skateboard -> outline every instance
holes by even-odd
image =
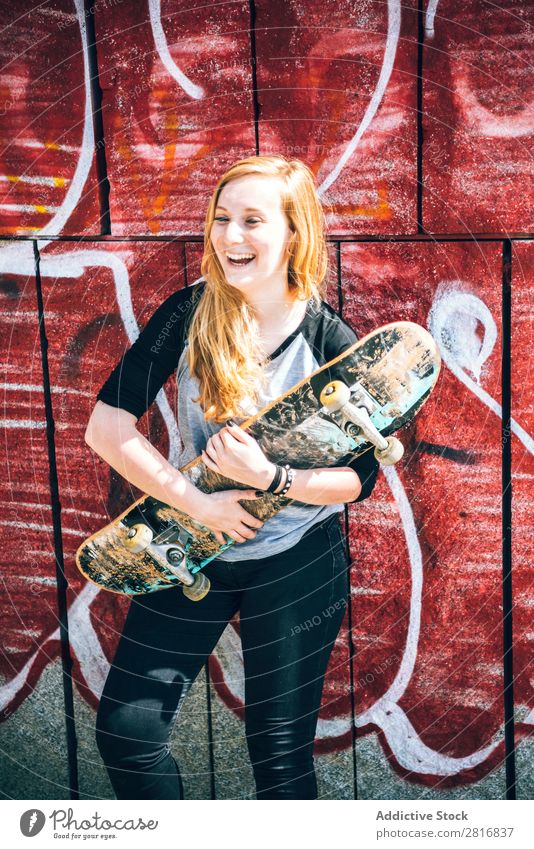
[[[404,446],[393,434],[412,419],[431,393],[440,371],[440,355],[432,336],[423,328],[411,322],[399,321],[384,326],[362,338],[341,354],[239,425],[254,437],[272,462],[303,469],[335,466],[344,458],[372,450],[381,465],[391,465],[402,457]],[[142,594],[180,585],[185,595],[196,602],[209,592],[210,582],[201,569],[235,542],[227,536],[224,544],[219,543],[212,532],[183,512],[149,496],[143,496],[105,527],[88,538],[79,548],[76,555],[77,566],[85,577],[106,590],[127,595]],[[199,489],[207,493],[228,489],[250,489],[208,469],[199,457],[179,470]],[[265,522],[293,500],[266,493],[260,499],[240,502],[248,512]]]

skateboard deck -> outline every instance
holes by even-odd
[[[421,407],[434,387],[440,370],[440,355],[431,334],[417,324],[402,321],[389,324],[369,334],[240,425],[255,438],[271,461],[302,469],[334,466],[349,454],[355,456],[371,449],[384,465],[395,463],[403,453],[402,445],[392,434],[410,421]],[[180,584],[188,598],[199,601],[209,589],[209,580],[200,570],[235,542],[230,539],[222,546],[210,530],[198,523],[185,513],[150,496],[143,496],[104,528],[91,536],[79,548],[76,555],[77,565],[86,578],[107,590],[128,595],[142,594]],[[180,470],[198,489],[207,493],[228,489],[250,489],[208,469],[199,457]],[[260,499],[241,501],[246,510],[265,522],[293,500],[265,493]]]

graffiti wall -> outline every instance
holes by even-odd
[[[315,746],[320,798],[533,798],[532,537],[534,418],[529,354],[534,340],[531,303],[534,284],[534,167],[533,0],[425,0],[260,0],[207,5],[174,0],[0,0],[5,37],[0,42],[0,270],[3,355],[1,570],[3,584],[0,704],[3,796],[16,799],[114,798],[94,740],[95,712],[128,603],[83,581],[73,557],[82,540],[123,510],[139,493],[88,448],[83,437],[96,392],[115,363],[166,295],[199,279],[204,215],[215,181],[239,157],[274,152],[303,159],[313,169],[327,216],[331,263],[329,301],[360,335],[390,320],[410,319],[430,328],[441,349],[444,369],[434,396],[402,436],[407,450],[399,466],[382,470],[372,498],[347,510],[344,521],[351,554],[350,601],[327,674]],[[252,798],[254,791],[244,734],[243,667],[237,619],[230,624],[179,715],[171,746],[183,770],[187,798]],[[138,426],[172,463],[180,448],[173,377]]]

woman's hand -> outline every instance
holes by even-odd
[[[263,527],[263,522],[255,517],[239,504],[239,500],[257,500],[263,493],[257,495],[255,491],[233,489],[206,494],[202,492],[191,514],[193,518],[200,522],[211,530],[219,543],[224,544],[223,532],[237,542],[241,543],[256,536],[256,529]]]
[[[230,479],[258,489],[266,489],[273,480],[275,472],[275,465],[266,457],[258,443],[253,437],[236,425],[228,425],[212,436],[208,441],[205,449],[202,453],[202,458],[206,466],[211,470],[219,473]]]

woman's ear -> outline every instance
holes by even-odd
[[[286,252],[289,256],[290,255],[293,244],[296,237],[296,233],[297,232],[293,231],[287,242],[286,247]]]

